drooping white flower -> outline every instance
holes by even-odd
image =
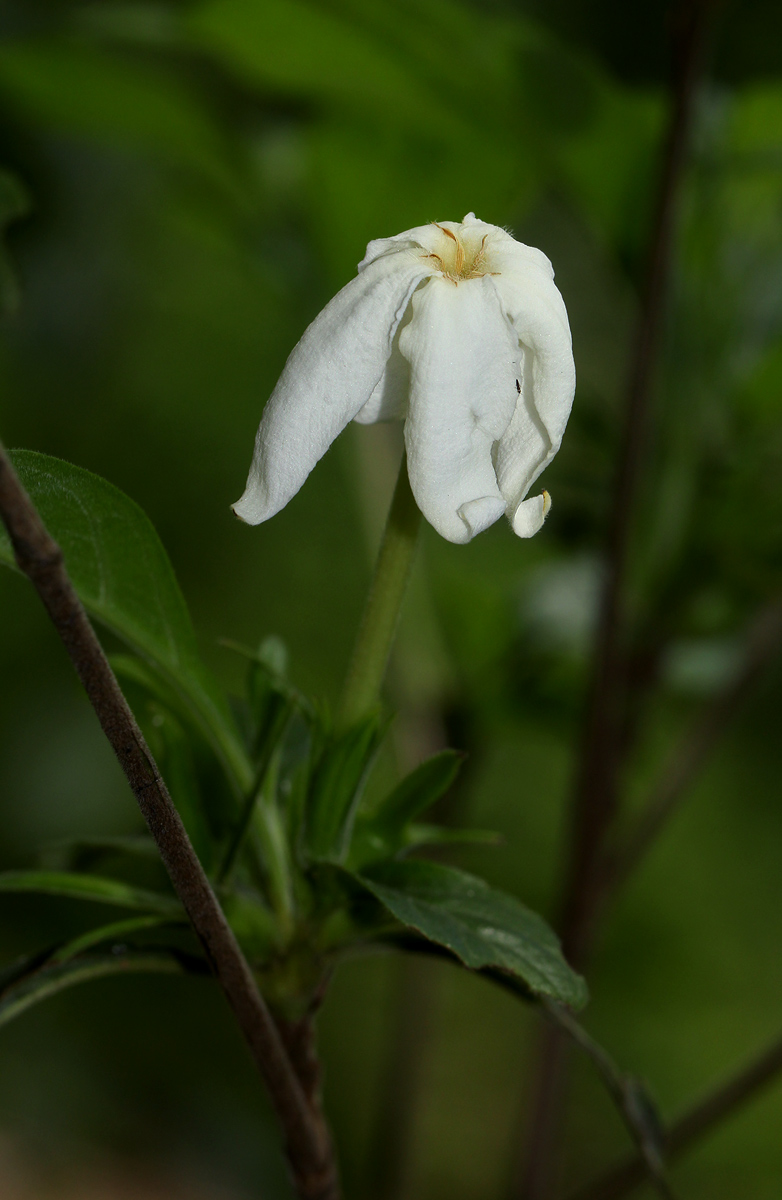
[[[518,242],[506,231],[467,215],[462,223],[438,222],[370,242],[356,277],[341,290],[310,325],[291,354],[262,416],[246,491],[233,510],[242,520],[255,525],[278,513],[300,488],[314,466],[349,421],[364,423],[404,419],[409,480],[420,510],[437,531],[451,542],[465,543],[506,513],[516,534],[527,538],[540,529],[550,505],[547,492],[526,499],[529,488],[559,448],[574,397],[575,375],[567,313],[548,259],[541,251]]]

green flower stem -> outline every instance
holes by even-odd
[[[385,673],[414,556],[421,520],[421,515],[410,487],[404,454],[366,603],[345,682],[338,717],[338,729],[344,731],[368,714],[378,703]]]

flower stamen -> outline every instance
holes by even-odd
[[[485,245],[488,235],[484,235],[477,251],[472,255],[466,250],[461,238],[452,231],[436,222],[432,222],[434,226],[454,244],[453,248],[448,247],[449,253],[441,255],[433,252],[424,256],[436,261],[444,277],[455,284],[467,280],[480,277],[487,273],[485,258]]]

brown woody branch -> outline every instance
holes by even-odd
[[[660,340],[671,265],[678,205],[707,30],[715,0],[689,0],[680,10],[681,21],[674,48],[676,58],[672,104],[650,240],[645,282],[629,373],[622,434],[607,527],[604,578],[573,802],[569,853],[560,926],[565,955],[576,968],[583,969],[591,947],[606,841],[615,821],[618,805],[618,779],[622,756],[622,716],[626,692],[626,631],[625,592],[631,533],[643,461],[655,364]],[[555,1188],[562,1112],[568,1069],[566,1044],[559,1030],[546,1028],[542,1034],[525,1164],[515,1192],[520,1200],[548,1200]]]
[[[266,1084],[283,1129],[287,1152],[300,1200],[338,1200],[339,1191],[335,1163],[328,1133],[318,1108],[309,1102],[283,1045],[279,1031],[257,987],[250,968],[225,917],[155,763],[67,573],[60,548],[50,536],[0,444],[0,515],[6,525],[20,570],[30,578],[64,644],[103,729],[119,761],[155,841],[174,888],[185,909]]]
[[[610,510],[606,546],[606,572],[600,607],[593,666],[575,794],[571,861],[565,897],[562,930],[565,952],[579,966],[590,938],[591,900],[601,862],[605,836],[616,814],[623,702],[625,698],[626,581],[631,534],[647,436],[651,394],[671,269],[676,219],[693,116],[696,85],[699,77],[712,0],[691,0],[681,11],[681,22],[675,47],[676,69],[672,107],[650,244],[646,278],[629,376],[624,425]]]

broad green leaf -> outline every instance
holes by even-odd
[[[425,861],[408,860],[382,863],[364,871],[358,878],[397,919],[434,942],[448,948],[469,968],[495,967],[507,971],[523,980],[533,993],[553,998],[573,1008],[581,1008],[587,1000],[586,984],[564,961],[557,937],[544,920],[510,895],[493,889],[481,879],[450,867]]]
[[[354,815],[366,777],[380,743],[384,730],[379,716],[373,714],[330,742],[322,755],[313,775],[308,803],[306,843],[307,849],[313,859],[338,862],[343,860],[349,844]]]
[[[150,521],[136,503],[110,483],[88,471],[44,454],[21,450],[11,453],[13,464],[49,530],[62,549],[69,574],[87,610],[159,671],[223,762],[238,791],[244,794],[252,784],[253,773],[223,692],[201,659],[187,608],[168,557]],[[0,529],[0,562],[14,565],[13,553],[4,529]]]
[[[121,954],[92,955],[44,967],[22,978],[0,994],[0,1025],[6,1024],[34,1005],[71,986],[107,976],[141,972],[177,974],[187,969],[176,955],[164,950],[143,950]]]
[[[0,873],[0,893],[40,893],[85,900],[154,912],[167,916],[181,917],[183,913],[181,904],[173,897],[132,886],[117,880],[90,875],[67,872],[36,870],[16,870]]]
[[[120,941],[131,934],[152,928],[156,928],[172,923],[176,918],[153,915],[125,919],[92,929],[61,945],[51,956],[48,961],[49,964],[62,963],[66,962],[87,950],[106,941]],[[186,918],[180,917],[181,922],[186,923]]]

